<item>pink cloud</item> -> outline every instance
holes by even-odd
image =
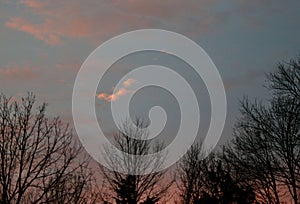
[[[34,72],[32,68],[28,67],[21,67],[13,66],[15,67],[9,66],[8,66],[4,68],[0,68],[0,77],[8,78],[9,79],[26,80],[34,78],[37,74]]]
[[[125,95],[131,92],[131,91],[124,88],[120,88],[116,93],[112,94],[101,93],[97,95],[97,98],[103,100],[110,102],[113,101],[118,100],[120,97]]]
[[[57,70],[58,71],[66,71],[75,70],[76,72],[80,69],[81,63],[79,61],[75,60],[67,62],[65,62],[57,63],[55,66],[55,67]]]
[[[60,38],[51,28],[55,24],[50,19],[46,19],[45,23],[41,25],[36,25],[32,24],[26,20],[21,18],[13,18],[6,22],[6,26],[17,30],[20,31],[33,35],[36,39],[44,41],[46,44],[51,45],[58,45],[62,43],[61,39]]]
[[[133,84],[137,82],[137,80],[132,78],[129,78],[122,83],[122,87],[119,89],[114,93],[113,94],[101,93],[97,95],[97,98],[109,102],[118,100],[119,98],[127,94],[132,92],[132,90],[129,90],[128,87],[129,87]],[[113,88],[114,90],[114,87]]]
[[[200,30],[205,30],[213,24],[224,19],[224,15],[215,15],[211,13],[209,8],[215,5],[216,0],[203,0],[195,1],[189,0],[185,1],[177,0],[170,1],[150,0],[122,0],[100,1],[88,0],[84,3],[78,0],[70,1],[46,0],[42,1],[34,0],[20,0],[19,3],[24,11],[36,16],[39,21],[36,22],[23,16],[13,17],[6,22],[7,27],[29,34],[49,45],[53,46],[62,44],[64,38],[78,39],[79,38],[86,38],[93,42],[99,42],[118,34],[136,29],[149,28],[153,27],[174,30],[178,32],[185,31],[183,32],[196,33]]]
[[[20,3],[25,5],[30,8],[34,8],[38,9],[43,8],[47,6],[49,6],[49,2],[45,1],[28,0],[20,0]]]
[[[130,78],[128,79],[123,82],[123,86],[126,87],[128,87],[132,85],[132,84],[137,82],[137,80],[132,78]]]
[[[13,17],[8,20],[5,25],[10,28],[29,34],[49,45],[53,46],[62,44],[64,38],[89,38],[92,40],[102,38],[113,33],[118,33],[119,30],[123,28],[124,22],[128,22],[128,24],[137,24],[142,21],[132,16],[130,17],[126,14],[118,12],[108,3],[94,1],[90,1],[90,4],[82,4],[82,2],[75,0],[70,2],[58,1],[52,1],[46,0],[42,2],[35,0],[21,0],[20,2],[22,6],[32,14],[37,15],[38,23],[28,19],[23,16],[19,17]],[[100,10],[95,10],[96,8]]]

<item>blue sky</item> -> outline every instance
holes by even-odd
[[[300,2],[295,0],[286,1],[274,0],[230,0],[226,1],[216,0],[151,0],[89,0],[85,1],[47,0],[42,1],[34,0],[0,0],[0,80],[1,92],[19,98],[31,90],[36,94],[39,101],[47,101],[49,105],[49,113],[55,115],[59,114],[67,120],[71,120],[71,100],[73,84],[77,73],[81,65],[88,55],[103,42],[119,34],[138,29],[155,28],[173,31],[185,35],[199,44],[210,56],[218,68],[225,85],[228,102],[228,116],[221,143],[227,141],[231,136],[232,127],[238,116],[238,100],[245,95],[264,99],[268,97],[268,91],[261,86],[265,83],[264,73],[273,71],[279,61],[286,61],[300,54]],[[115,71],[129,69],[148,61],[145,57],[158,58],[157,62],[165,63],[180,70],[178,59],[165,57],[163,60],[154,54],[149,54],[132,56],[115,66]],[[98,116],[104,115],[108,103],[104,100],[97,100]],[[169,99],[153,95],[160,103],[168,105]],[[148,104],[142,99],[141,103],[137,105],[139,111],[143,110],[142,104],[149,106],[152,102]],[[198,83],[198,79],[191,78],[191,83]],[[175,121],[172,126],[177,126]]]

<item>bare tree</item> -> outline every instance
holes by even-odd
[[[250,204],[255,203],[256,199],[252,187],[240,181],[240,177],[237,172],[234,171],[230,163],[224,158],[223,153],[218,154],[213,152],[204,160],[203,165],[203,177],[204,189],[202,192],[200,197],[196,203],[206,203],[229,204]]]
[[[50,119],[46,117],[46,104],[43,104],[35,109],[35,98],[33,94],[29,94],[19,102],[14,101],[0,94],[0,199],[2,204],[11,203],[67,203],[71,202],[82,203],[87,203],[85,199],[87,188],[91,178],[87,168],[89,158],[82,155],[82,149],[80,145],[76,143],[67,124],[65,124],[58,118]]]
[[[179,163],[177,167],[177,185],[180,193],[181,201],[180,203],[187,204],[199,204],[204,203],[229,204],[233,203],[242,204],[253,203],[255,199],[255,196],[251,187],[243,184],[234,174],[235,173],[228,162],[223,158],[222,154],[218,155],[213,151],[208,157],[204,157],[205,155],[202,149],[201,143],[195,143],[188,151]]]
[[[108,188],[110,191],[114,200],[118,203],[126,204],[149,203],[157,203],[167,191],[172,184],[172,180],[169,180],[164,177],[166,171],[158,171],[163,163],[165,156],[160,154],[153,156],[148,159],[144,159],[133,157],[131,155],[146,155],[151,153],[160,151],[164,146],[160,143],[152,145],[151,141],[147,140],[149,132],[145,127],[145,125],[141,120],[137,120],[135,124],[131,124],[129,121],[125,121],[120,128],[120,132],[114,134],[114,138],[115,146],[122,151],[121,158],[110,149],[105,149],[105,155],[109,165],[113,171],[109,170],[103,166],[99,166],[101,171],[108,183]],[[154,165],[150,173],[145,174],[145,170],[151,165]],[[117,172],[119,168],[123,168],[124,173]]]
[[[279,63],[278,67],[276,71],[267,75],[267,77],[270,83],[268,87],[270,88],[270,90],[282,97],[282,96],[295,98],[298,101],[300,101],[300,56],[295,60],[290,60],[290,62],[286,63]]]
[[[204,153],[202,150],[202,143],[197,143],[192,146],[177,165],[175,174],[177,175],[176,181],[177,187],[179,191],[179,196],[181,199],[181,203],[186,204],[194,203],[195,201],[199,199],[201,191],[203,190],[204,186],[203,180],[202,175],[203,177],[203,171]]]
[[[257,195],[263,202],[280,204],[279,193],[280,185],[277,181],[278,170],[276,168],[276,164],[277,160],[276,156],[272,150],[270,141],[265,136],[265,131],[258,130],[265,124],[271,122],[262,117],[267,111],[265,108],[257,104],[253,105],[249,104],[249,100],[245,100],[242,104],[242,111],[243,117],[236,126],[234,132],[233,148],[228,148],[226,151],[228,155],[227,156],[231,161],[236,170],[243,176],[243,180],[253,186],[256,190]],[[265,129],[269,131],[268,127]]]
[[[280,63],[277,71],[268,75],[270,92],[271,90],[273,95],[267,106],[257,102],[253,104],[246,99],[242,102],[241,108],[242,118],[237,124],[235,130],[235,135],[232,148],[228,148],[228,158],[232,159],[233,163],[239,171],[244,173],[246,180],[251,183],[261,198],[265,203],[280,203],[288,198],[288,194],[292,199],[294,203],[299,203],[300,185],[300,137],[299,133],[300,115],[300,85],[299,81],[300,75],[300,69],[299,62],[292,61],[286,65]]]

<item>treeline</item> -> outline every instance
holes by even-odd
[[[257,100],[252,102],[245,97],[240,103],[240,109],[241,115],[234,128],[232,141],[225,145],[218,151],[214,151],[206,157],[206,153],[201,143],[195,143],[192,147],[176,165],[169,170],[157,171],[162,167],[166,155],[160,154],[154,154],[146,159],[141,159],[130,155],[147,155],[165,148],[161,142],[153,144],[148,139],[148,132],[143,121],[139,120],[133,126],[128,120],[119,128],[123,131],[114,134],[115,145],[125,154],[120,155],[114,154],[112,149],[104,149],[107,161],[113,171],[101,166],[90,165],[91,161],[73,135],[68,125],[59,118],[50,119],[46,113],[46,103],[36,108],[34,95],[30,94],[18,102],[4,95],[0,95],[0,203],[6,204],[49,203],[57,204],[72,203],[80,204],[91,203],[140,204],[166,203],[199,204],[205,203],[212,204],[237,204],[264,203],[268,204],[293,203],[300,203],[300,135],[299,131],[300,113],[300,58],[286,63],[280,63],[275,71],[267,75],[267,88],[271,94],[271,98],[265,102]],[[142,173],[152,167],[148,174]],[[119,173],[120,167],[125,173]]]

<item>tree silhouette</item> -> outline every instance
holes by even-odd
[[[275,94],[273,95],[277,95],[280,97],[286,97],[295,98],[298,102],[300,99],[300,84],[299,86],[300,80],[300,56],[295,60],[290,60],[290,62],[286,63],[279,63],[279,64],[276,71],[267,75],[267,77],[270,83],[267,87]]]
[[[204,187],[203,178],[203,170],[204,154],[202,150],[202,143],[196,143],[191,147],[178,164],[175,174],[178,176],[176,181],[179,192],[179,195],[182,203],[186,204],[195,203],[195,201],[199,199],[200,193]]]
[[[299,81],[300,77],[300,67],[299,61],[291,61],[290,63],[284,64],[279,64],[278,69],[274,72],[268,75],[269,84],[268,86],[273,95],[267,106],[257,102],[251,103],[248,99],[244,99],[241,104],[241,109],[242,117],[235,127],[233,145],[226,150],[227,156],[231,160],[237,171],[241,172],[244,176],[244,181],[252,185],[260,199],[265,203],[280,203],[285,200],[287,195],[289,194],[294,203],[299,203],[300,183],[300,137],[299,133],[300,115],[300,85]]]
[[[204,173],[203,174],[203,182],[205,187],[198,201],[199,203],[203,203],[210,199],[212,203],[225,204],[230,204],[234,203],[239,204],[247,204],[254,203],[255,199],[255,195],[251,187],[240,182],[234,174],[235,172],[232,171],[232,167],[222,157],[222,155],[217,155],[213,153],[208,157],[206,158],[203,164]]]
[[[22,98],[19,102],[0,94],[0,203],[6,204],[49,203],[57,204],[74,203],[82,204],[89,203],[144,204],[164,203],[168,192],[174,180],[166,176],[167,170],[159,171],[162,167],[166,156],[161,153],[153,154],[163,149],[164,145],[160,142],[156,143],[148,139],[149,133],[145,123],[141,120],[137,120],[134,124],[128,120],[121,124],[118,132],[113,135],[113,143],[123,154],[115,154],[114,149],[104,148],[105,158],[111,170],[99,165],[105,186],[101,188],[97,187],[94,175],[90,168],[89,163],[90,158],[86,156],[81,146],[73,136],[69,126],[57,117],[51,119],[46,115],[46,103],[36,107],[34,94],[29,93],[27,97]],[[272,94],[270,100],[265,104],[256,100],[252,103],[246,96],[240,105],[241,116],[235,125],[233,133],[234,138],[230,144],[223,147],[222,151],[213,152],[206,158],[202,148],[202,143],[197,143],[192,146],[177,164],[175,173],[178,196],[181,204],[249,204],[253,203],[280,204],[290,199],[294,204],[300,203],[300,135],[299,131],[300,117],[300,57],[287,63],[280,63],[275,71],[267,75],[268,82],[267,87]],[[148,155],[147,159],[132,155]],[[145,172],[151,165],[152,169],[146,174]],[[108,198],[101,194],[104,190]],[[123,173],[118,172],[122,169]]]
[[[152,152],[157,152],[163,148],[162,143],[151,145],[151,141],[147,140],[149,132],[145,127],[145,125],[141,120],[137,120],[135,124],[130,123],[129,121],[125,121],[120,128],[120,132],[114,134],[114,139],[116,147],[122,151],[122,156],[118,157],[111,149],[105,149],[105,156],[111,168],[116,170],[112,171],[100,165],[101,172],[108,183],[108,188],[111,192],[111,194],[116,203],[123,204],[152,203],[151,202],[155,203],[161,199],[165,194],[172,183],[172,180],[169,181],[164,178],[165,171],[158,171],[163,163],[165,156],[160,154],[153,156],[148,159],[144,159],[133,157],[131,155],[146,155]],[[154,167],[149,174],[145,174],[145,170],[152,164]],[[121,166],[127,173],[125,174],[117,171]]]
[[[222,155],[216,155],[215,153],[211,153],[207,158],[204,158],[204,154],[202,148],[201,143],[195,143],[182,159],[178,165],[177,168],[178,179],[177,184],[179,191],[179,195],[181,198],[181,203],[188,204],[214,203],[221,204],[227,204],[234,203],[241,204],[254,203],[255,197],[253,190],[250,186],[246,186],[239,182],[233,174],[230,164],[225,161],[222,157]]]
[[[35,98],[33,94],[29,94],[19,102],[17,102],[0,94],[0,199],[2,204],[15,203],[87,203],[86,199],[91,186],[90,183],[92,178],[87,167],[89,159],[82,154],[82,148],[75,142],[67,124],[65,124],[58,118],[50,119],[46,117],[46,104],[39,106],[34,112]]]

